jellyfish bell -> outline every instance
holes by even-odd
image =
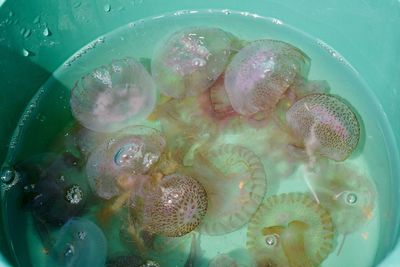
[[[186,175],[175,173],[162,178],[158,184],[157,189],[149,192],[145,199],[143,213],[143,225],[145,229],[151,233],[159,234],[164,236],[173,237],[183,236],[196,228],[202,220],[207,210],[208,203],[207,194],[204,188],[198,181],[191,177]]]
[[[247,223],[260,205],[263,199],[267,189],[267,182],[263,165],[257,156],[250,150],[245,147],[225,144],[201,151],[195,155],[192,171],[202,185],[206,188],[209,201],[208,211],[199,228],[200,231],[210,235],[222,235],[237,230]]]
[[[369,177],[360,171],[359,167],[348,164],[331,164],[324,165],[314,178],[312,184],[321,203],[325,207],[330,211],[338,233],[345,234],[351,233],[359,229],[374,217],[374,211],[376,203],[376,187]]]
[[[360,126],[357,117],[350,107],[338,97],[327,94],[311,94],[295,102],[286,114],[286,118],[287,124],[293,134],[312,156],[316,152],[320,154],[336,161],[342,161],[349,157],[357,146],[360,136]]]
[[[54,245],[50,250],[50,254],[48,257],[46,266],[50,267],[57,266],[88,266],[101,267],[105,266],[107,253],[107,241],[101,229],[94,223],[86,219],[80,218],[73,218],[64,224],[57,235]]]
[[[248,116],[261,112],[269,114],[273,111],[285,92],[294,81],[296,77],[307,77],[310,64],[310,58],[299,49],[285,42],[274,40],[259,40],[250,43],[237,53],[229,64],[225,73],[225,87],[233,109],[241,115]]]
[[[118,132],[96,149],[90,156],[86,165],[86,171],[89,183],[93,191],[102,198],[109,199],[123,192],[123,187],[133,185],[137,179],[142,177],[141,175],[146,174],[157,162],[163,152],[165,146],[165,142],[164,138],[158,130],[144,126],[133,126],[124,129]]]
[[[248,239],[247,244],[249,250],[253,252],[257,260],[262,262],[269,259],[275,263],[277,267],[284,266],[319,266],[333,250],[334,246],[334,228],[331,216],[328,211],[318,204],[310,197],[304,193],[290,193],[272,196],[265,201],[250,221],[247,234]]]
[[[26,186],[25,193],[28,201],[28,206],[32,212],[36,220],[43,224],[55,226],[60,226],[72,217],[81,215],[85,210],[86,205],[91,196],[89,186],[85,174],[78,166],[74,164],[74,158],[69,155],[60,155],[47,153],[49,154],[39,154],[17,165],[16,168],[20,174],[24,176],[24,181],[29,181],[33,186]]]
[[[236,51],[238,42],[233,35],[218,28],[206,27],[192,27],[180,30],[170,35],[165,41],[161,42],[153,57],[152,64],[152,74],[157,85],[163,94],[176,98],[183,98],[189,96],[195,96],[207,90],[223,72],[233,51]]]
[[[138,123],[151,113],[156,104],[157,94],[154,82],[149,74],[146,70],[139,62],[132,58],[118,59],[109,65],[103,66],[93,71],[80,79],[72,90],[70,102],[73,115],[84,127],[97,132],[114,132]]]

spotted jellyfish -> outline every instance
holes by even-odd
[[[175,98],[183,98],[189,96],[196,96],[208,89],[223,72],[231,56],[237,49],[239,43],[233,35],[218,28],[206,27],[193,27],[180,30],[173,33],[164,41],[160,43],[154,54],[151,66],[154,79],[162,94]]]
[[[316,202],[305,193],[287,193],[279,195],[275,195],[267,199],[258,210],[249,223],[247,234],[247,247],[254,255],[259,266],[295,267],[300,266],[315,267],[320,265],[334,249],[334,227],[332,218],[328,211]]]
[[[349,157],[356,148],[360,138],[360,124],[357,117],[351,107],[340,98],[336,96],[328,94],[313,94],[304,97],[294,103],[292,107],[286,112],[286,122],[292,134],[297,141],[299,146],[305,147],[308,155],[313,157],[318,154],[337,161],[342,161]]]
[[[310,58],[301,50],[287,43],[281,41],[265,39],[261,40],[253,41],[243,48],[235,55],[225,71],[225,76],[224,85],[231,104],[234,111],[245,116],[251,116],[258,113],[270,114],[288,89],[292,85],[296,79],[307,77],[310,65]]]
[[[75,118],[85,127],[93,131],[100,132],[114,132],[126,127],[136,124],[148,116],[152,111],[156,104],[157,94],[156,88],[152,78],[143,66],[136,60],[132,58],[124,58],[126,59],[114,60],[111,64],[99,67],[80,79],[72,90],[70,101],[72,112]]]

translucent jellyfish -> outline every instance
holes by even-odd
[[[69,220],[66,224],[64,224],[57,236],[54,246],[50,250],[50,254],[46,266],[50,267],[57,266],[84,266],[103,267],[105,266],[107,251],[107,244],[105,236],[99,227],[89,220],[81,218],[74,218]]]
[[[344,234],[350,233],[356,231],[368,221],[373,218],[373,214],[376,198],[376,189],[373,183],[366,175],[361,172],[358,167],[346,164],[330,164],[324,166],[316,176],[313,182],[313,186],[316,193],[321,204],[329,210],[332,216],[335,226],[339,233]]]
[[[249,224],[247,236],[248,236],[247,246],[254,254],[258,262],[271,264],[271,266],[285,267],[304,266],[311,267],[320,265],[333,250],[334,234],[334,228],[331,216],[328,211],[318,204],[310,197],[306,194],[302,193],[289,193],[287,194],[275,195],[266,200],[251,220]]]
[[[225,88],[233,108],[237,112],[242,115],[249,116],[262,111],[268,114],[272,112],[283,95],[289,87],[294,81],[296,77],[306,77],[309,71],[310,61],[309,57],[297,48],[287,43],[275,40],[260,40],[252,42],[237,53],[229,64],[225,73]]]
[[[125,256],[121,256],[115,257],[107,261],[106,266],[107,267],[128,267],[126,266],[133,267],[160,267],[160,266],[157,262],[149,260],[146,261],[139,257],[134,255],[129,255]]]
[[[209,263],[208,267],[255,267],[257,266],[252,256],[248,250],[244,249],[237,249],[225,254],[226,253],[219,254],[215,257],[209,261]],[[269,266],[267,265],[258,265],[261,266]]]
[[[263,199],[267,188],[267,182],[263,166],[258,157],[252,151],[240,146],[226,144],[206,150],[203,149],[196,154],[193,167],[192,169],[200,183],[206,188],[209,201],[209,205],[207,213],[199,228],[201,231],[210,235],[220,235],[234,231],[240,228],[248,222],[259,206]]]
[[[231,55],[237,48],[237,40],[230,34],[218,28],[200,27],[193,27],[178,31],[169,36],[167,40],[161,42],[153,57],[152,64],[152,74],[157,85],[163,94],[176,98],[182,98],[188,96],[194,96],[203,92],[210,87],[223,72]]]
[[[166,236],[175,237],[184,235],[195,229],[201,222],[207,210],[208,201],[206,192],[203,186],[196,180],[188,176],[180,174],[174,174],[166,176],[159,182],[157,190],[151,191],[145,199],[143,219],[144,228],[151,233],[160,234]]]
[[[108,140],[97,148],[90,156],[87,162],[86,171],[91,188],[97,195],[105,199],[109,199],[133,187],[139,182],[138,178],[142,177],[157,163],[165,147],[165,141],[160,132],[152,128],[141,126],[133,126],[124,129],[116,133]]]
[[[236,114],[237,114],[234,110],[231,104],[224,85],[224,76],[220,76],[220,77],[210,88],[210,93],[209,91],[210,97],[210,103],[211,105],[216,118],[221,120],[224,119],[228,118]]]
[[[85,174],[74,163],[72,155],[40,154],[17,165],[16,168],[21,175],[23,175],[26,182],[30,181],[32,186],[25,186],[25,198],[28,203],[28,207],[31,209],[35,219],[44,224],[49,224],[57,226],[61,226],[72,217],[81,215],[84,211],[87,201],[90,196],[90,191]]]
[[[151,77],[143,66],[137,60],[130,58],[117,60],[110,64],[94,70],[90,73],[80,79],[72,90],[70,102],[73,115],[83,126],[94,131],[101,132],[113,132],[132,125],[136,124],[150,114],[155,106],[157,95],[155,85]]]
[[[357,146],[360,136],[360,128],[358,120],[352,109],[339,98],[333,95],[321,94],[313,94],[305,97],[296,102],[288,111],[286,115],[286,120],[289,127],[293,133],[305,147],[308,153],[312,155],[316,152],[320,154],[336,161],[343,161],[350,155]]]

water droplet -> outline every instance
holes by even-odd
[[[110,4],[106,4],[104,7],[104,11],[108,13],[109,12],[111,11],[111,5]]]
[[[83,192],[79,185],[73,185],[66,189],[65,198],[69,203],[74,204],[80,204],[83,198]]]
[[[67,242],[66,247],[64,254],[65,257],[70,257],[74,255],[75,251],[74,246],[72,244],[68,243]]]
[[[157,262],[153,261],[147,261],[146,263],[140,266],[141,267],[160,267],[160,266]]]
[[[78,237],[80,240],[84,240],[86,238],[87,234],[87,233],[83,231],[79,231],[78,233]]]
[[[31,30],[30,29],[26,29],[23,35],[25,37],[23,38],[28,38],[31,34]]]
[[[266,245],[270,247],[276,246],[276,245],[278,241],[278,239],[277,235],[273,234],[269,235],[268,234],[265,238]]]
[[[345,198],[346,203],[350,205],[354,205],[357,201],[357,195],[354,193],[348,193]]]
[[[0,179],[2,183],[8,184],[12,183],[14,179],[16,176],[15,170],[14,170],[10,168],[6,167],[2,169]]]
[[[27,57],[31,55],[32,53],[28,50],[24,48],[22,50],[22,55],[25,57]]]
[[[34,19],[33,23],[35,24],[38,24],[40,21],[40,16],[38,16]]]
[[[48,27],[45,27],[44,31],[43,29],[43,35],[46,36],[46,37],[51,35],[51,33]]]
[[[10,11],[9,14],[10,18],[11,17],[14,15],[12,11]]]
[[[22,35],[24,35],[26,30],[25,28],[21,28],[20,33]]]
[[[231,11],[227,9],[225,9],[221,11],[226,15],[230,15],[231,13]]]

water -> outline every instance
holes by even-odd
[[[347,235],[342,248],[338,245],[333,253],[324,261],[323,266],[353,266],[357,267],[372,266],[376,255],[391,245],[391,233],[393,229],[392,198],[389,192],[395,176],[389,152],[391,145],[385,118],[375,99],[351,65],[337,52],[322,41],[311,37],[274,18],[264,18],[250,13],[227,10],[218,11],[212,10],[202,11],[186,10],[134,22],[98,38],[73,55],[54,73],[52,78],[41,88],[26,110],[14,134],[8,155],[7,162],[10,166],[35,154],[48,151],[48,147],[53,144],[67,124],[73,120],[69,108],[69,92],[76,80],[94,68],[109,63],[114,59],[122,58],[128,56],[138,58],[151,58],[156,44],[165,36],[181,28],[193,25],[207,25],[221,28],[247,40],[267,38],[283,40],[300,48],[313,59],[309,79],[327,80],[331,87],[331,93],[339,95],[351,103],[362,119],[362,138],[357,150],[348,161],[357,166],[374,180],[378,191],[378,203],[371,220],[353,233]],[[46,255],[46,250],[38,235],[31,214],[17,205],[22,189],[17,184],[12,187],[7,187],[2,195],[4,208],[7,237],[10,241],[16,258],[21,266],[43,266]],[[222,253],[245,247],[246,241],[246,226],[240,230],[224,236],[201,236],[202,257],[210,259]],[[285,179],[281,184],[277,193],[309,190],[302,179]],[[70,188],[68,198],[72,203],[81,201],[82,193],[79,187]],[[169,266],[181,266],[186,260],[190,247],[189,241],[182,250],[182,255],[178,264]],[[345,197],[348,204],[357,203],[357,196],[350,192]],[[109,243],[109,252],[121,250],[120,244]],[[13,174],[7,171],[2,173],[2,180],[7,182]],[[266,243],[271,244],[276,243],[275,236],[268,236]],[[306,172],[300,168],[293,176],[300,177]],[[106,4],[103,11],[110,12],[111,6]],[[24,48],[22,52],[24,56],[29,56],[30,52]],[[339,235],[336,242],[341,243],[344,235]],[[74,253],[73,248],[65,253]],[[205,262],[200,266],[208,266]]]

